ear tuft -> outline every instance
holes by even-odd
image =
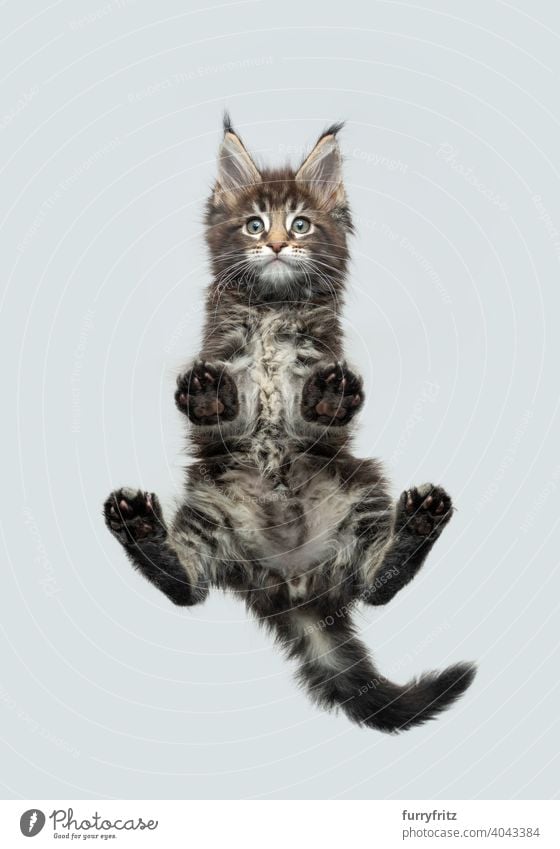
[[[231,194],[247,188],[261,181],[261,175],[251,157],[247,151],[241,139],[233,129],[229,114],[226,110],[223,116],[224,138],[220,146],[218,157],[218,176],[214,194],[214,198],[216,202],[223,198],[224,194]]]
[[[320,136],[319,141],[327,136],[335,136],[345,127],[345,122],[336,122],[329,126]]]
[[[296,174],[296,181],[305,183],[307,188],[314,194],[322,208],[330,211],[345,204],[346,199],[342,176],[342,158],[336,135],[343,127],[342,122],[332,125],[323,132],[312,151],[305,160]]]
[[[230,116],[228,110],[224,110],[223,117],[223,126],[224,134],[229,133],[234,133],[233,127]]]

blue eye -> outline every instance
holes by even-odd
[[[251,217],[246,223],[246,228],[248,233],[252,235],[258,234],[264,231],[265,227],[264,223],[262,219],[258,217]]]
[[[296,217],[292,223],[291,228],[295,233],[300,235],[307,233],[310,229],[311,224],[307,218],[303,217]]]

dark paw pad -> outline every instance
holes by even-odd
[[[156,539],[165,537],[166,531],[163,521],[161,507],[155,494],[127,488],[122,488],[111,493],[104,506],[104,514],[106,523],[110,531],[125,545],[147,539]]]
[[[175,398],[178,409],[189,417],[194,423],[203,425],[216,424],[222,421],[230,421],[237,415],[238,407],[236,385],[228,372],[220,368],[201,361],[197,363],[188,372],[178,377]]]
[[[408,490],[403,493],[400,500],[400,511],[399,522],[401,529],[421,537],[432,537],[439,534],[444,525],[449,521],[453,512],[452,500],[443,488],[428,483],[420,487]]]
[[[302,414],[306,420],[322,424],[341,425],[348,423],[362,405],[364,396],[361,379],[349,370],[344,363],[333,363],[327,367],[317,369],[310,377],[304,387],[302,395]]]

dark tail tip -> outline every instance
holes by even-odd
[[[404,686],[398,686],[384,679],[380,685],[369,692],[363,700],[359,698],[346,703],[345,710],[358,723],[387,732],[397,733],[422,724],[438,715],[453,704],[467,689],[475,678],[476,670],[475,664],[459,663],[440,672],[426,674]]]
[[[441,702],[445,708],[452,703],[464,693],[472,683],[476,675],[477,668],[474,663],[463,662],[449,667],[442,672],[435,675],[435,686],[438,693],[438,703]]]
[[[437,716],[459,699],[472,683],[476,674],[476,665],[471,663],[458,663],[438,673],[429,673],[423,676],[416,682],[403,689],[402,701],[408,715],[401,724],[397,724],[394,729],[397,732],[423,723]],[[397,699],[397,711],[399,699]]]

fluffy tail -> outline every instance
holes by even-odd
[[[325,708],[339,707],[355,723],[388,732],[398,732],[423,723],[435,717],[459,698],[471,684],[476,672],[475,665],[462,663],[450,667],[439,673],[429,673],[403,686],[396,685],[379,675],[368,656],[367,648],[355,637],[350,619],[327,616],[321,619],[315,613],[293,611],[275,624],[277,634],[290,656],[298,659],[300,665],[298,676],[314,701]]]

